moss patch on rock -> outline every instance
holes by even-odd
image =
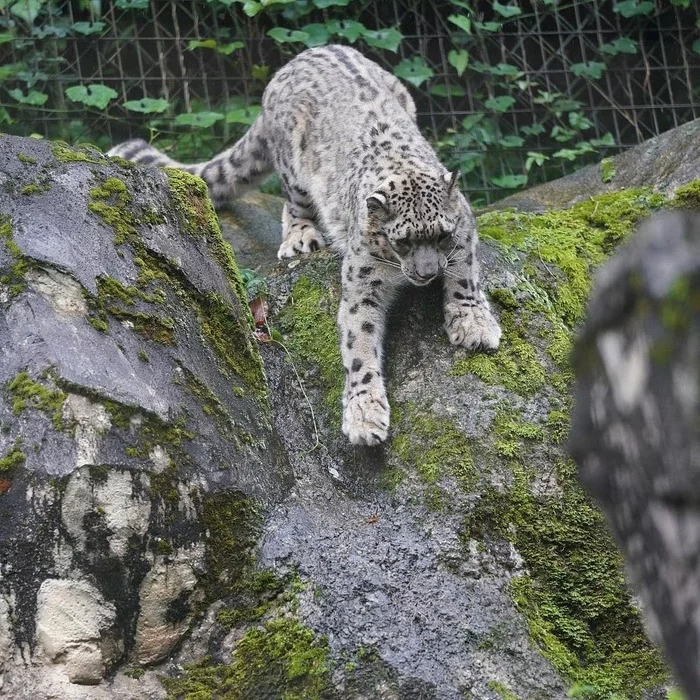
[[[322,387],[324,391],[324,406],[333,423],[339,426],[340,420],[341,397],[345,381],[336,323],[336,318],[339,300],[336,285],[323,286],[309,277],[302,276],[294,284],[290,301],[277,318],[280,329],[285,333],[285,342],[294,357],[306,365],[318,367]]]
[[[671,207],[699,211],[700,211],[700,180],[697,180],[677,189],[675,195],[670,203]]]
[[[30,407],[48,413],[55,428],[60,430],[66,427],[62,417],[62,410],[66,395],[62,390],[50,388],[32,379],[27,371],[21,371],[7,385],[7,390],[12,398],[13,413],[18,416],[26,409]]]
[[[138,303],[163,306],[167,298],[166,290],[172,291],[173,296],[186,303],[196,314],[204,336],[222,361],[221,370],[227,376],[231,374],[239,376],[255,397],[265,399],[267,388],[261,359],[252,339],[253,321],[246,303],[246,296],[232,252],[221,236],[215,212],[206,196],[206,188],[202,180],[172,169],[168,172],[169,182],[177,184],[171,191],[175,214],[183,218],[180,223],[186,234],[202,237],[215,260],[222,266],[233,291],[241,302],[237,307],[218,294],[202,292],[194,287],[175,263],[160,258],[150,252],[140,237],[139,227],[164,220],[158,211],[137,209],[126,183],[115,176],[108,178],[92,189],[89,209],[115,231],[115,244],[129,244],[134,253],[133,261],[140,268],[135,286],[125,286],[117,280],[105,277],[98,280],[98,296],[88,300],[94,313],[90,321],[97,330],[107,332],[109,315],[131,322],[144,338],[163,344],[175,344],[176,320],[174,316],[132,308]]]
[[[12,223],[9,217],[0,215],[0,242],[5,248],[11,260],[9,268],[0,269],[0,284],[5,285],[9,288],[9,293],[10,297],[18,296],[26,287],[25,275],[31,266],[31,262],[23,255],[21,250],[14,240],[13,233]]]
[[[187,669],[187,675],[182,679],[163,679],[169,698],[181,700],[204,700],[216,697],[222,700],[242,700],[255,697],[285,700],[320,700],[330,685],[329,649],[326,640],[316,638],[312,631],[294,619],[282,618],[268,621],[262,626],[248,630],[236,644],[230,665],[210,665],[207,659]]]
[[[0,456],[0,475],[6,477],[12,474],[17,469],[22,467],[26,460],[26,455],[22,449],[23,443],[23,438],[20,437],[15,440],[13,444],[1,458]]]
[[[444,478],[448,476],[454,478],[464,491],[469,492],[474,488],[478,480],[478,473],[475,466],[469,441],[450,419],[436,416],[429,408],[411,404],[401,406],[394,411],[393,422],[400,427],[392,441],[392,449],[400,461],[414,469],[425,483],[431,487],[435,486]],[[438,505],[440,500],[439,491],[433,490],[431,494],[434,505]]]

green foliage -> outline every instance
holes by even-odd
[[[256,697],[275,698],[282,700],[321,700],[330,685],[329,647],[325,639],[318,640],[311,630],[295,620],[286,617],[268,621],[262,627],[249,629],[236,644],[231,664],[214,666],[207,660],[187,668],[185,677],[181,679],[163,679],[170,700],[204,700],[209,697],[221,700],[243,700]]]
[[[106,34],[107,21],[100,16],[100,3],[64,3],[53,3],[48,0],[0,0],[0,46],[13,43],[12,59],[0,67],[3,90],[0,99],[0,122],[10,131],[30,133],[46,111],[52,113],[52,136],[74,141],[108,118],[137,124],[155,145],[181,160],[204,160],[238,137],[257,116],[262,90],[278,65],[257,64],[246,39],[249,29],[265,33],[288,58],[306,48],[337,42],[352,44],[392,67],[396,76],[443,103],[446,109],[469,112],[458,127],[445,130],[435,141],[440,155],[447,166],[462,171],[462,184],[468,189],[483,189],[485,181],[505,193],[600,159],[601,151],[616,145],[610,133],[600,138],[583,137],[593,124],[581,111],[583,105],[563,94],[546,90],[536,75],[528,77],[504,55],[490,63],[484,40],[516,21],[526,21],[531,13],[515,0],[491,3],[485,16],[475,10],[474,3],[456,0],[436,8],[448,34],[444,46],[450,73],[429,54],[423,55],[411,49],[398,26],[382,26],[360,0],[196,0],[216,12],[225,13],[233,20],[204,29],[206,35],[188,41],[186,49],[204,61],[239,56],[235,77],[248,78],[246,96],[216,101],[191,98],[184,104],[157,91],[123,95],[110,84],[83,81],[77,70],[72,76],[55,58],[67,49],[66,37],[88,37],[95,42]],[[636,54],[640,49],[635,37],[639,18],[651,17],[655,3],[645,0],[616,0],[612,6],[622,25],[619,36],[606,37],[595,59],[563,66],[578,83],[601,81],[609,61],[620,54]],[[124,32],[130,32],[134,22],[149,21],[149,0],[114,0]],[[523,126],[519,106],[531,103],[532,99],[541,107],[535,124]],[[102,126],[91,134],[92,140],[108,147]],[[544,17],[555,10],[553,1],[548,0],[536,11]],[[691,6],[689,0],[672,0],[682,11]],[[554,143],[563,144],[550,156],[547,148]],[[692,43],[692,50],[700,53],[700,39]],[[394,56],[402,48],[400,61]]]

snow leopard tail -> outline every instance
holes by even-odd
[[[249,189],[255,187],[273,168],[267,140],[264,135],[262,119],[258,117],[244,136],[231,147],[208,161],[194,164],[184,164],[176,161],[141,139],[127,141],[112,148],[107,155],[118,156],[131,161],[163,167],[174,167],[199,176],[207,183],[211,198],[216,208],[224,208],[231,199],[239,196]]]

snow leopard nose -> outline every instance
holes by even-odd
[[[440,271],[439,258],[436,251],[425,248],[419,248],[416,252],[414,258],[414,267],[416,276],[423,281],[427,281],[437,276]]]

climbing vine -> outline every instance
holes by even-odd
[[[477,0],[452,0],[440,3],[413,0],[413,6],[438,18],[445,40],[439,55],[407,34],[419,30],[409,17],[392,24],[395,14],[386,16],[386,23],[361,0],[192,0],[190,4],[213,13],[217,21],[205,23],[194,38],[181,39],[180,54],[204,62],[241,57],[235,68],[253,88],[226,100],[173,98],[139,80],[125,90],[116,67],[104,80],[87,78],[63,55],[70,41],[112,41],[115,31],[128,39],[135,25],[149,23],[153,9],[149,0],[0,0],[0,129],[26,134],[50,118],[49,136],[73,140],[90,140],[104,147],[111,145],[98,125],[121,125],[124,135],[137,131],[181,159],[203,159],[240,135],[258,115],[260,95],[278,63],[307,48],[336,42],[354,45],[378,60],[411,86],[438,112],[465,115],[432,137],[446,165],[461,169],[467,190],[487,183],[505,193],[542,179],[547,171],[555,175],[600,157],[605,150],[617,146],[612,133],[597,133],[582,101],[542,83],[539,76],[503,53],[497,60],[489,46],[516,22],[526,20],[534,11],[532,4],[510,0],[485,3]],[[612,10],[622,28],[619,36],[599,41],[595,57],[579,62],[561,57],[569,79],[585,80],[600,91],[609,65],[619,56],[639,54],[641,47],[633,27],[656,16],[658,4],[649,0],[613,0]],[[261,37],[277,49],[275,60],[251,60],[250,38]],[[566,0],[540,0],[537,13],[559,13],[572,4]],[[669,0],[675,6],[695,17],[690,0]],[[687,51],[700,55],[700,39],[692,36]],[[187,4],[182,0],[175,0],[173,7]]]

